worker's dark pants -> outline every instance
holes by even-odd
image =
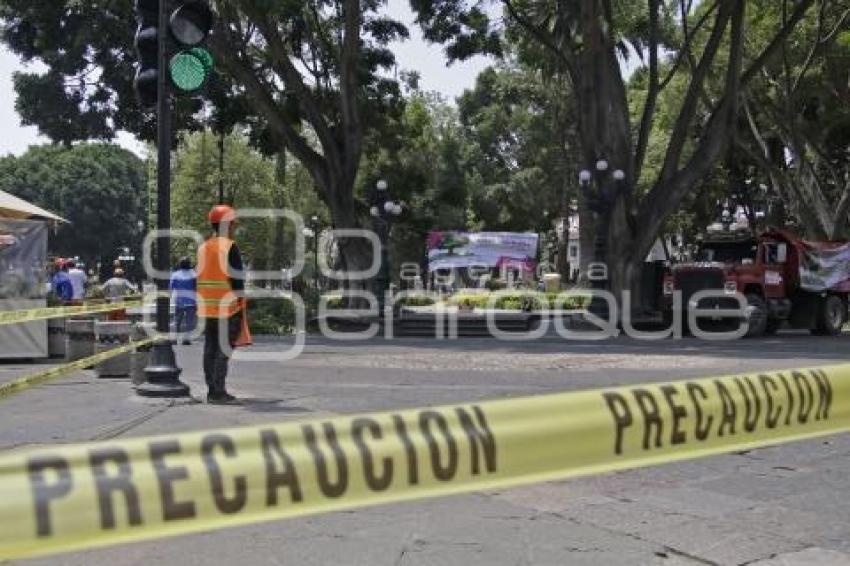
[[[229,359],[219,344],[220,320],[208,317],[205,321],[205,338],[203,362],[203,368],[210,395],[218,395],[226,392],[225,382],[228,370]],[[228,319],[225,326],[228,334],[227,338],[231,348],[240,334],[243,313],[239,312]]]

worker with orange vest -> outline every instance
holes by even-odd
[[[203,360],[203,367],[208,390],[207,402],[215,404],[235,403],[237,399],[228,393],[225,384],[228,368],[230,348],[250,343],[245,313],[243,262],[238,248],[232,237],[236,216],[235,210],[225,204],[213,207],[208,216],[214,234],[198,249],[197,275],[198,315],[205,320],[205,340]]]

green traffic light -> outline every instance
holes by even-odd
[[[212,55],[207,49],[200,47],[196,47],[188,51],[199,59],[204,65],[208,73],[211,73],[214,67],[214,60]]]
[[[169,66],[169,71],[172,82],[177,89],[184,92],[191,92],[200,89],[206,82],[213,71],[214,61],[210,52],[203,48],[197,47],[192,49],[178,53],[172,57]]]

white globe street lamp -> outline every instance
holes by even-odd
[[[615,169],[613,173],[613,178],[617,181],[623,181],[625,178],[625,172],[620,169]]]
[[[379,208],[376,206],[372,206],[370,209],[370,215],[375,218],[379,217],[380,213]]]
[[[378,181],[376,186],[379,191],[386,191],[388,187],[388,185],[386,181],[382,179]]]
[[[596,164],[596,169],[601,172],[603,172],[607,170],[609,165],[607,161],[603,159],[600,159]]]
[[[584,169],[579,172],[579,179],[580,183],[585,184],[589,183],[592,177],[591,172],[585,169]]]

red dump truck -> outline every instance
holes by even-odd
[[[748,337],[775,333],[785,321],[792,328],[808,329],[815,335],[838,335],[848,317],[848,295],[850,291],[850,242],[825,241],[819,242],[807,241],[786,230],[770,230],[758,236],[749,231],[721,230],[703,235],[696,262],[677,264],[666,274],[663,284],[663,308],[668,317],[672,315],[674,291],[682,292],[682,304],[687,308],[694,293],[703,290],[722,290],[730,295],[739,292],[747,298]],[[697,305],[701,308],[739,308],[739,303],[733,299],[705,298]]]

